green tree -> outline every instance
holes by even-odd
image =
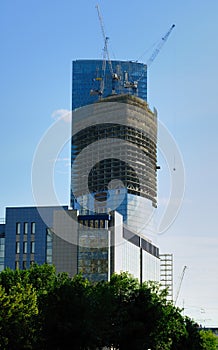
[[[63,284],[58,286],[45,295],[43,306],[41,311],[43,332],[43,348],[48,349],[84,349],[88,348],[88,344],[90,343],[89,336],[89,326],[92,324],[89,321],[89,312],[90,306],[88,302],[88,298],[90,283],[82,278],[81,276],[76,276],[72,279],[64,280]]]
[[[56,274],[55,267],[47,264],[41,265],[34,264],[30,269],[24,270],[12,270],[8,268],[1,272],[0,275],[1,300],[0,305],[0,348],[9,350],[16,349],[42,349],[42,310],[44,310],[44,305],[46,301],[46,294],[62,285],[67,281],[70,280],[66,273],[60,274]],[[24,336],[26,340],[26,344],[24,341]]]
[[[23,287],[27,284],[31,284],[36,291],[38,295],[42,294],[47,293],[47,291],[51,289],[57,284],[59,279],[63,278],[62,274],[58,275],[56,273],[55,267],[51,265],[45,264],[41,265],[33,264],[29,269],[23,270],[11,270],[10,268],[6,268],[5,270],[0,273],[0,285],[4,287],[7,292],[11,288],[19,282]],[[64,277],[67,274],[63,274]]]
[[[41,350],[60,350],[64,349],[87,350],[103,349],[105,347],[123,350],[145,350],[149,349],[156,350],[214,350],[208,345],[213,343],[211,337],[200,332],[197,324],[187,317],[183,317],[181,311],[166,299],[166,291],[161,291],[158,283],[147,283],[139,284],[138,280],[127,273],[114,274],[109,282],[90,283],[79,275],[71,278],[66,274],[57,274],[54,267],[46,264],[41,266],[34,265],[28,270],[22,271],[18,270],[14,271],[7,269],[0,274],[0,348],[4,350],[24,349]]]
[[[202,329],[201,331],[200,329],[200,335],[202,340],[203,350],[216,350],[218,346],[218,343],[217,336],[215,336],[211,330],[206,330]]]
[[[36,339],[36,330],[34,325],[38,311],[37,302],[37,298],[36,293],[32,286],[27,284],[24,288],[20,283],[17,283],[8,290],[8,292],[0,285],[0,347],[2,350],[9,349],[11,350],[32,349],[32,345]]]

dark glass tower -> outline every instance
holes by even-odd
[[[146,101],[147,101],[147,67],[145,64],[129,61],[111,61],[112,72],[117,75],[118,79],[113,81],[110,65],[107,63],[104,70],[104,62],[101,60],[77,60],[73,61],[72,90],[72,110],[92,103],[98,101],[99,97],[98,92],[100,90],[102,79],[104,79],[104,89],[102,97],[107,97],[113,93],[118,94],[124,93],[136,95]],[[137,83],[137,89],[135,88]]]
[[[157,118],[156,111],[152,112],[149,108],[147,102],[147,75],[146,66],[140,63],[112,61],[113,72],[119,79],[113,79],[109,65],[106,66],[105,73],[101,70],[102,60],[81,60],[73,62],[73,90],[72,95],[73,99],[72,130],[72,169],[71,192],[71,204],[73,209],[77,209],[84,215],[108,213],[115,210],[122,214],[124,222],[131,230],[138,232],[145,233],[156,205],[156,168]],[[102,77],[104,77],[104,83],[102,86]]]

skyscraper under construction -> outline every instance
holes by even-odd
[[[157,113],[150,110],[147,101],[147,69],[145,64],[133,62],[113,61],[107,65],[103,72],[104,62],[100,60],[78,60],[73,62],[73,83],[72,104],[73,108],[72,121],[72,170],[71,199],[72,207],[79,210],[82,215],[89,214],[109,213],[114,210],[121,214],[125,225],[135,232],[146,236],[151,226],[151,219],[157,203],[156,180],[156,173]]]

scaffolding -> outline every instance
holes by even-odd
[[[172,301],[173,301],[173,255],[171,254],[160,254],[160,280],[161,286],[163,289],[167,289],[168,293],[167,298],[167,300]]]
[[[157,119],[155,113],[151,112],[148,107],[146,102],[136,97],[129,95],[119,95],[102,99],[100,103],[95,104],[94,111],[97,112],[97,116],[99,123],[92,124],[82,129],[72,137],[72,148],[73,152],[72,157],[73,162],[80,154],[80,163],[77,170],[76,161],[73,170],[72,178],[73,192],[79,197],[87,194],[87,190],[91,193],[95,194],[104,193],[108,190],[108,184],[113,180],[120,180],[129,193],[149,199],[152,203],[153,207],[157,207],[157,187],[156,183],[157,159],[156,155],[157,129]],[[85,120],[94,117],[93,104],[90,108],[84,107],[86,112]],[[88,174],[88,189],[83,182],[83,178],[81,174]],[[74,121],[80,120],[79,116],[82,112],[82,108],[75,113]],[[111,108],[116,119],[113,122],[109,113]],[[90,152],[81,152],[86,149]],[[106,102],[115,102],[115,104]]]

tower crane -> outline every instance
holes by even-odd
[[[92,80],[96,81],[100,81],[100,84],[99,89],[91,89],[90,94],[91,95],[98,95],[100,99],[103,94],[104,90],[104,86],[105,74],[106,66],[107,48],[107,40],[110,38],[106,37],[103,52],[102,70],[102,76],[98,76],[94,79]]]
[[[176,294],[174,304],[175,302],[175,306],[176,305],[178,298],[181,288],[182,283],[186,269],[187,269],[187,268],[186,264],[183,268],[180,278],[178,288]]]
[[[112,63],[110,59],[108,47],[108,43],[109,37],[106,36],[102,17],[100,11],[99,5],[97,3],[96,7],[99,21],[104,42],[103,59],[102,66],[102,70],[101,77],[97,76],[94,80],[100,81],[100,88],[96,90],[90,90],[90,94],[94,95],[98,94],[100,98],[104,92],[104,84],[106,68],[106,63],[108,62],[111,77],[112,81],[112,94],[115,94],[115,82],[122,79],[119,75],[113,71]],[[152,53],[146,64],[148,68],[157,56],[170,35],[175,25],[174,23],[161,39]],[[128,72],[125,72],[124,80],[123,85],[124,89],[127,88],[132,90],[134,94],[137,93],[139,80],[141,80],[145,73],[144,71],[136,81],[129,81],[128,76]]]
[[[152,65],[151,64],[157,56],[165,43],[166,43],[167,40],[175,26],[175,24],[173,24],[163,37],[161,39],[157,45],[157,46],[152,53],[146,64],[148,66]]]
[[[112,94],[115,93],[114,88],[114,82],[118,80],[119,80],[119,78],[118,74],[114,73],[113,70],[112,63],[110,59],[108,47],[108,43],[109,37],[106,36],[104,28],[103,20],[100,11],[99,6],[97,3],[96,7],[100,24],[103,38],[104,42],[104,55],[102,67],[101,87],[100,90],[101,90],[100,94],[102,95],[104,90],[104,84],[106,65],[106,58],[109,65],[109,68],[112,80]]]
[[[166,42],[171,33],[175,26],[175,24],[173,24],[163,37],[161,39],[154,50],[149,58],[146,63],[147,67],[149,67],[155,59],[159,53],[163,46]],[[139,81],[141,80],[144,74],[145,73],[142,73],[138,80],[132,82],[126,81],[123,87],[132,88],[135,93],[137,90]],[[135,61],[138,62],[138,61],[139,60]]]

